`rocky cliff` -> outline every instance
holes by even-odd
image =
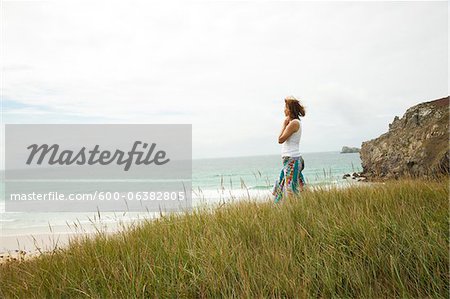
[[[409,175],[414,176],[432,176],[438,174],[449,174],[449,97],[419,104],[408,109],[401,119],[397,115],[389,126],[389,131],[375,139],[362,143],[360,154],[362,161],[363,175],[372,178],[396,178]]]

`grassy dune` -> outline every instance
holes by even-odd
[[[0,266],[0,296],[8,298],[55,297],[60,298],[75,297],[112,298],[127,297],[241,297],[362,297],[366,298],[395,297],[449,297],[449,246],[448,183],[446,179],[432,182],[409,180],[341,190],[305,192],[298,198],[292,198],[279,204],[244,202],[221,207],[214,212],[201,211],[181,216],[173,216],[144,224],[112,236],[100,234],[94,239],[80,239],[62,251],[23,262],[11,262]]]

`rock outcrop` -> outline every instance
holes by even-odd
[[[351,147],[343,146],[341,152],[342,153],[359,153],[360,151],[360,149],[356,147]]]
[[[389,126],[389,131],[375,139],[362,143],[360,154],[363,170],[362,175],[375,179],[392,178],[398,178],[404,176],[432,176],[449,173],[449,97],[419,104],[408,109],[401,119],[397,115]]]

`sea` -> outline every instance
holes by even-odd
[[[266,155],[262,156],[237,157],[206,159],[193,159],[192,164],[192,190],[193,206],[215,205],[230,201],[237,201],[250,198],[258,198],[262,200],[271,200],[271,192],[274,184],[280,173],[282,163],[280,155]],[[0,230],[1,236],[32,235],[53,232],[73,232],[84,226],[90,228],[97,221],[103,225],[117,228],[118,223],[128,223],[144,219],[159,217],[160,213],[140,213],[136,212],[120,213],[105,213],[100,217],[95,213],[80,212],[76,213],[70,212],[61,213],[41,212],[6,212],[4,208],[4,187],[2,182],[0,204]],[[357,172],[362,170],[360,157],[358,153],[351,153],[343,154],[336,152],[303,153],[305,164],[303,172],[307,187],[324,186],[342,186],[348,184],[349,180],[343,178],[343,174]]]

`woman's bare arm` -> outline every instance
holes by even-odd
[[[290,121],[287,125],[284,126],[278,138],[278,143],[281,144],[285,142],[289,137],[299,129],[299,122],[294,121]],[[286,119],[285,122],[284,124],[286,124]]]
[[[283,123],[283,125],[280,133],[279,136],[280,137],[283,133],[290,121],[290,118],[288,117],[286,117]]]

